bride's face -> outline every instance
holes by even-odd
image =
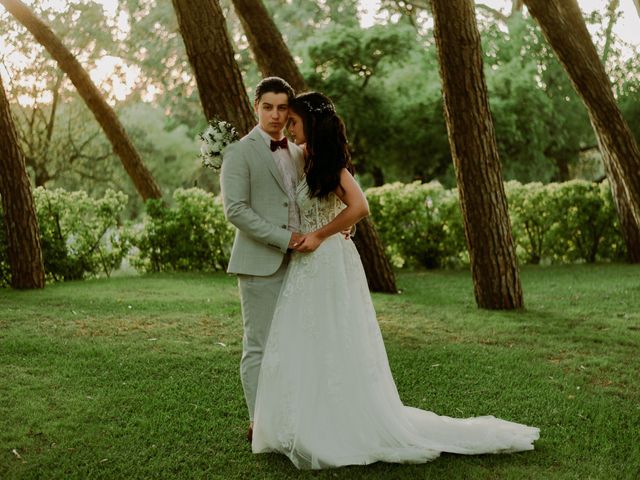
[[[303,123],[302,119],[299,115],[292,111],[290,111],[289,114],[287,129],[291,136],[294,142],[298,145],[305,144],[306,140],[304,133]]]

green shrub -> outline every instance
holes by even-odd
[[[234,229],[225,219],[220,198],[197,188],[177,189],[173,195],[173,207],[166,206],[161,201],[149,200],[146,204],[146,215],[140,231],[132,236],[132,243],[140,250],[132,259],[132,263],[137,269],[154,272],[172,270],[180,271],[193,270],[207,271],[224,270],[227,266],[234,234]]]
[[[175,190],[171,207],[158,200],[147,200],[145,217],[136,232],[122,226],[119,218],[125,208],[127,197],[124,193],[108,190],[102,199],[92,199],[83,191],[71,192],[36,188],[34,197],[40,228],[44,261],[48,279],[71,280],[102,273],[109,275],[118,268],[132,245],[138,249],[131,256],[132,266],[143,271],[192,270],[209,271],[226,270],[235,229],[225,220],[220,198],[197,188]],[[597,183],[575,180],[559,184],[521,183],[512,181],[505,184],[511,222],[519,260],[526,263],[622,260],[626,252],[608,182]],[[415,182],[409,184],[395,183],[368,189],[366,193],[374,223],[393,265],[398,268],[416,266],[430,268],[461,265],[469,262],[456,188],[447,191],[437,182],[426,184]],[[10,276],[5,231],[3,227],[0,231],[0,286],[9,286]]]
[[[49,190],[39,187],[34,190],[34,198],[40,230],[45,270],[48,277],[57,280],[74,280],[81,279],[88,275],[103,273],[109,276],[111,272],[119,267],[129,248],[127,237],[119,226],[119,217],[125,208],[128,199],[124,193],[107,190],[103,198],[97,199],[89,197],[85,191],[68,192],[62,189]]]
[[[608,182],[600,184],[579,180],[559,184],[521,183],[516,181],[506,182],[505,187],[517,255],[521,262],[537,264],[541,262],[593,262],[599,260],[622,260],[625,254],[624,242],[619,232],[617,217]],[[397,267],[420,265],[429,268],[468,263],[468,256],[456,190],[446,190],[438,183],[422,184],[416,182],[409,184],[394,183],[366,190],[374,223],[393,265]]]
[[[547,189],[542,183],[536,182],[522,184],[517,181],[510,181],[505,183],[505,191],[507,196],[511,223],[518,259],[523,262],[534,264],[539,264],[542,258],[550,257],[549,231],[558,218],[558,212],[549,195]]]
[[[446,190],[437,182],[422,185],[419,181],[408,184],[395,183],[368,189],[366,193],[372,216],[379,234],[393,265],[397,267],[418,265],[430,268],[434,268],[459,263],[464,255],[464,233],[457,198],[457,192],[453,190]]]
[[[592,263],[597,260],[618,258],[624,254],[623,243],[617,223],[617,217],[608,184],[598,184],[581,180],[573,180],[562,183],[553,183],[546,186],[547,196],[555,212],[555,221],[549,231],[550,252],[554,260],[562,262],[584,261]]]

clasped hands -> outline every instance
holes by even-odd
[[[309,253],[315,251],[321,244],[325,240],[316,232],[312,232],[304,234],[293,232],[288,247],[293,250],[303,253]],[[342,236],[343,234],[346,240],[350,238],[351,229],[347,229],[340,232]]]

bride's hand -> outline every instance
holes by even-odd
[[[312,233],[305,236],[301,242],[296,245],[295,250],[302,253],[309,253],[314,251],[320,246],[323,241],[317,234]]]

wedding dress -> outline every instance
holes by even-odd
[[[377,462],[421,463],[435,459],[442,452],[476,454],[533,450],[533,443],[539,436],[539,429],[487,416],[463,419],[456,419],[403,405],[394,383],[361,261],[353,242],[338,234],[326,239],[313,253],[293,253],[277,304],[261,366],[255,411],[252,449],[254,453],[275,451],[286,454],[299,469],[316,469]],[[309,199],[307,183],[302,180],[297,191],[297,201],[300,208],[303,233],[315,230],[331,221],[344,206],[334,193],[327,200]]]

